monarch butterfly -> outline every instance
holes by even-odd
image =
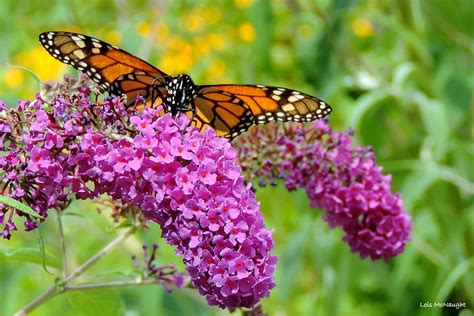
[[[330,106],[322,100],[301,92],[284,88],[258,85],[236,85],[230,84],[208,85],[196,85],[187,74],[168,75],[147,62],[103,41],[82,34],[66,32],[45,32],[39,35],[40,42],[53,57],[64,63],[72,66],[85,74],[98,85],[101,91],[107,90],[111,95],[127,95],[127,106],[134,104],[139,93],[144,97],[148,106],[155,107],[163,103],[164,111],[172,114],[185,113],[191,118],[192,124],[202,130],[209,126],[215,129],[218,136],[222,136],[232,139],[244,132],[254,124],[264,124],[272,121],[287,122],[285,121],[307,122],[327,116],[332,110]]]

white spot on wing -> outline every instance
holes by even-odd
[[[86,58],[86,56],[82,50],[80,49],[78,49],[74,51],[73,54],[80,59],[82,59]]]
[[[291,102],[295,102],[299,100],[296,95],[290,95],[292,96],[288,97],[288,101]]]
[[[78,47],[83,48],[86,46],[85,42],[83,40],[79,40],[75,42]]]
[[[294,111],[295,109],[294,105],[290,103],[283,105],[282,108],[283,111],[288,112]]]

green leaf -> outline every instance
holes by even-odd
[[[437,160],[444,154],[450,134],[450,126],[445,108],[439,101],[427,98],[423,93],[416,93],[414,99],[419,108],[422,120],[426,130],[430,137],[430,140],[433,144]]]
[[[75,315],[81,315],[85,316],[89,315],[93,316],[98,315],[123,315],[123,306],[121,298],[117,289],[105,288],[103,289],[92,289],[88,290],[67,292],[65,295],[69,304],[71,304]]]
[[[0,196],[0,203],[2,203],[19,210],[35,218],[45,219],[44,218],[44,217],[38,214],[31,208],[27,205],[20,202],[10,197],[6,196]]]
[[[410,62],[399,64],[393,73],[393,84],[395,87],[399,87],[403,86],[404,82],[408,80],[415,70],[415,66],[414,64]]]
[[[302,270],[304,262],[303,261],[304,256],[303,255],[304,251],[307,246],[305,242],[311,233],[311,231],[314,227],[314,222],[310,220],[310,215],[305,215],[299,224],[301,225],[298,230],[293,233],[288,239],[279,259],[279,265],[284,266],[286,270],[281,274],[277,274],[277,283],[280,285],[276,292],[279,297],[288,297],[289,293],[295,288],[295,284],[297,281],[298,272]]]
[[[354,108],[355,109],[353,115],[350,116],[350,121],[347,125],[357,130],[362,119],[365,114],[375,106],[379,104],[382,101],[390,96],[387,90],[383,89],[375,90],[368,93],[363,96],[355,103]]]
[[[13,260],[38,264],[42,265],[42,255],[39,249],[35,248],[10,248],[6,249],[0,249],[0,261],[7,260]],[[45,252],[44,257],[45,265],[55,268],[60,268],[60,264],[58,259],[56,257],[46,253]]]
[[[451,271],[448,275],[446,279],[443,283],[436,296],[436,300],[434,301],[441,302],[446,301],[449,295],[453,290],[459,282],[461,278],[469,273],[473,272],[474,268],[474,259],[472,259],[463,261],[459,264],[453,269]]]
[[[412,209],[415,204],[421,199],[423,199],[425,193],[433,183],[439,179],[438,177],[427,169],[420,166],[420,168],[407,177],[403,186],[402,193],[404,200],[404,204],[407,210]]]
[[[49,272],[47,268],[46,257],[46,253],[44,244],[44,240],[40,229],[37,229],[38,238],[39,248],[39,252],[40,256],[41,264],[43,268],[48,274],[53,275],[53,273]]]

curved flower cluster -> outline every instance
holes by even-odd
[[[353,147],[351,143],[351,132],[336,132],[331,130],[325,120],[314,122],[309,128],[299,124],[286,125],[284,130],[272,125],[267,129],[251,130],[247,137],[241,137],[236,145],[240,153],[240,164],[251,178],[260,179],[260,184],[264,185],[268,182],[275,185],[278,178],[283,178],[285,186],[290,190],[303,188],[310,199],[310,207],[318,207],[326,211],[324,218],[332,228],[339,225],[345,232],[344,241],[350,245],[352,251],[357,253],[363,258],[370,256],[373,260],[382,258],[387,260],[401,252],[408,241],[411,230],[411,220],[409,215],[404,212],[400,195],[391,193],[391,175],[383,176],[381,167],[377,166],[372,149],[365,147]],[[255,164],[260,164],[260,169],[254,169]],[[270,144],[263,148],[260,143]]]
[[[227,140],[216,137],[214,132],[209,130],[202,134],[188,127],[189,119],[184,116],[174,119],[168,115],[159,116],[159,109],[147,108],[139,113],[131,114],[125,110],[119,99],[109,100],[99,105],[91,103],[86,89],[79,94],[58,97],[49,105],[38,96],[34,103],[20,102],[18,109],[8,110],[1,104],[2,118],[0,122],[0,177],[2,193],[26,202],[40,215],[47,216],[47,209],[65,207],[73,194],[80,199],[94,198],[105,193],[113,198],[142,208],[146,218],[161,224],[163,237],[183,256],[193,284],[207,299],[209,303],[223,308],[252,307],[274,287],[272,276],[277,258],[269,254],[274,244],[269,230],[265,229],[262,215],[250,185],[246,184],[236,160],[237,155]],[[0,206],[0,221],[4,222],[7,215],[4,237],[9,238],[14,226],[12,219],[14,211]],[[26,230],[35,228],[36,224],[27,215]]]

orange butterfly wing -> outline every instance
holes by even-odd
[[[125,93],[129,90],[139,91],[139,87],[144,88],[143,84],[148,85],[156,79],[168,75],[145,61],[126,52],[114,46],[95,38],[76,33],[64,32],[45,32],[39,35],[39,39],[41,43],[50,54],[61,62],[68,64],[80,71],[85,73],[92,80],[97,83],[102,91],[107,90],[113,82],[120,78],[127,78],[126,75],[136,73],[135,77],[140,79],[136,84],[125,84],[123,86],[116,85],[115,89],[121,89],[119,94]]]
[[[332,111],[331,107],[323,101],[307,94],[294,90],[278,87],[247,85],[211,85],[209,86],[202,86],[193,102],[196,112],[193,124],[202,130],[208,126],[214,128],[219,136],[224,136],[231,139],[241,134],[254,124],[265,124],[272,121],[284,122],[288,121],[301,122],[308,122],[325,117]],[[188,117],[192,117],[192,113],[188,113]]]
[[[208,126],[214,128],[219,136],[224,136],[231,139],[241,134],[254,124],[263,124],[273,121],[286,122],[284,121],[307,122],[322,118],[331,113],[331,108],[324,101],[301,92],[289,89],[276,87],[247,85],[210,85],[208,86],[198,86],[199,90],[197,95],[191,102],[187,115],[193,118],[193,124],[202,130]],[[101,90],[108,90],[112,94],[119,95],[126,94],[129,105],[133,104],[139,93],[147,101],[145,105],[155,107],[163,102],[168,95],[166,84],[170,80],[170,76],[148,63],[114,46],[92,37],[80,34],[67,32],[46,32],[39,35],[40,41],[51,55],[62,62],[70,65],[89,76],[92,80],[98,84]],[[182,104],[182,108],[189,106]]]
[[[109,87],[109,92],[114,95],[120,95],[125,94],[127,98],[127,106],[134,105],[137,95],[141,95],[145,101],[145,105],[155,108],[163,103],[162,98],[166,98],[167,94],[166,83],[162,77],[157,77],[153,74],[141,71],[137,71],[117,78]]]
[[[198,92],[198,96],[192,101],[192,106],[195,110],[195,116],[191,111],[186,114],[193,119],[192,125],[198,127],[202,131],[207,127],[211,127],[216,130],[217,136],[224,136],[229,137],[236,133],[241,133],[254,124],[254,116],[244,101],[232,94],[216,90],[216,86],[202,86]]]

